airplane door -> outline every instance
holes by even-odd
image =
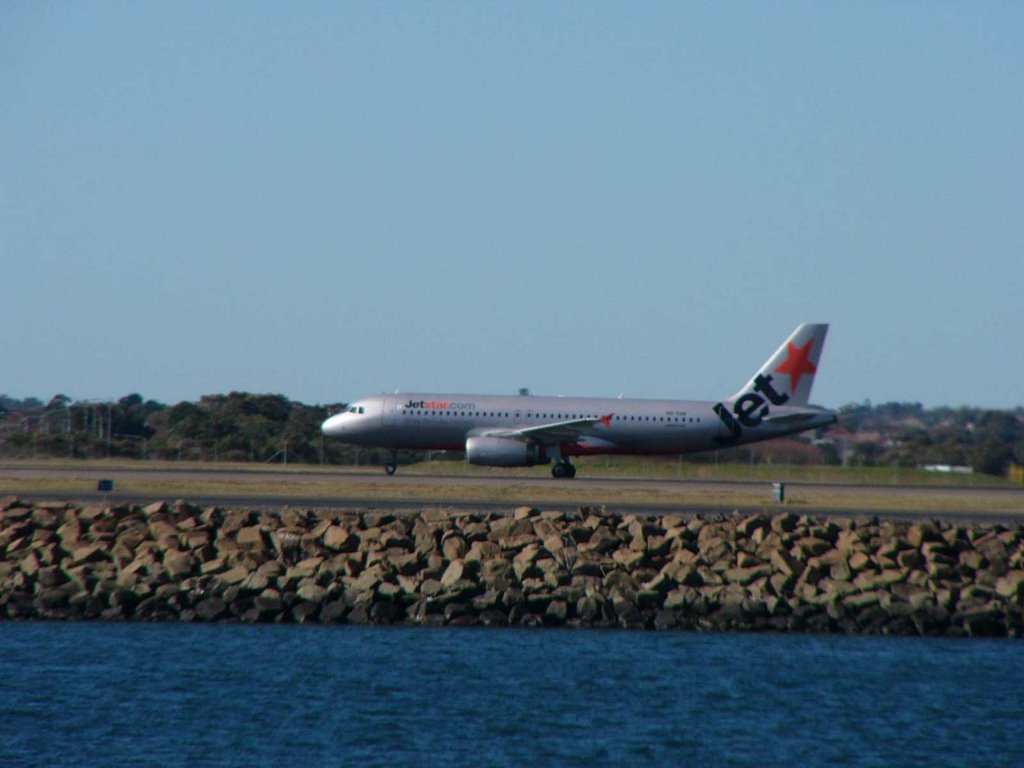
[[[396,423],[399,400],[396,398],[385,398],[382,416],[382,424],[385,426],[392,426]]]

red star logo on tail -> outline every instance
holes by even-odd
[[[809,339],[804,346],[798,348],[791,343],[787,343],[787,358],[781,365],[774,370],[775,373],[788,374],[791,380],[790,392],[795,393],[802,375],[807,374],[814,374],[817,368],[808,359],[814,339]]]

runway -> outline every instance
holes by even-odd
[[[513,485],[527,487],[593,489],[597,488],[678,490],[683,489],[746,490],[765,487],[766,482],[761,480],[736,480],[685,479],[665,477],[578,476],[571,480],[556,480],[547,476],[526,476],[497,470],[490,474],[400,472],[389,477],[379,468],[353,469],[345,467],[330,469],[267,469],[258,464],[252,469],[240,469],[236,467],[228,468],[187,466],[183,467],[84,467],[0,466],[0,479],[57,479],[64,480],[114,477],[120,480],[168,481],[200,481],[213,479],[225,482],[284,482],[321,483],[331,481],[357,486],[384,483],[396,487],[427,482],[460,486]],[[919,493],[942,495],[965,495],[997,498],[1007,496],[1018,496],[1024,506],[1024,487],[975,487],[928,485],[895,485],[871,483],[842,483],[787,481],[787,487],[824,490],[854,489],[862,493],[882,494]]]
[[[182,498],[196,504],[274,509],[287,507],[330,510],[416,510],[431,506],[461,511],[507,512],[522,504],[550,510],[574,510],[584,506],[626,514],[720,514],[783,510],[816,515],[874,516],[898,519],[936,518],[965,521],[1024,522],[1024,489],[1011,487],[983,488],[928,486],[904,486],[786,482],[786,504],[772,503],[770,483],[760,481],[578,476],[570,481],[498,471],[478,474],[424,474],[411,471],[388,477],[379,469],[295,469],[188,467],[103,467],[0,466],[0,495],[14,493],[26,499],[66,499],[84,502],[141,503]],[[114,493],[105,494],[95,489],[98,479],[114,480]]]

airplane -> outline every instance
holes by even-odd
[[[322,423],[322,433],[351,444],[391,449],[385,470],[388,475],[396,473],[398,449],[464,451],[470,464],[503,467],[524,467],[551,463],[554,478],[573,478],[577,472],[570,457],[609,454],[656,455],[690,453],[732,447],[827,426],[836,422],[836,412],[807,404],[829,325],[806,323],[799,325],[738,392],[723,401],[664,400],[580,397],[510,396],[423,393],[387,394],[360,398]]]

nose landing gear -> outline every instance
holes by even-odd
[[[385,471],[388,476],[394,475],[397,469],[397,450],[391,452],[391,454],[384,466]]]

